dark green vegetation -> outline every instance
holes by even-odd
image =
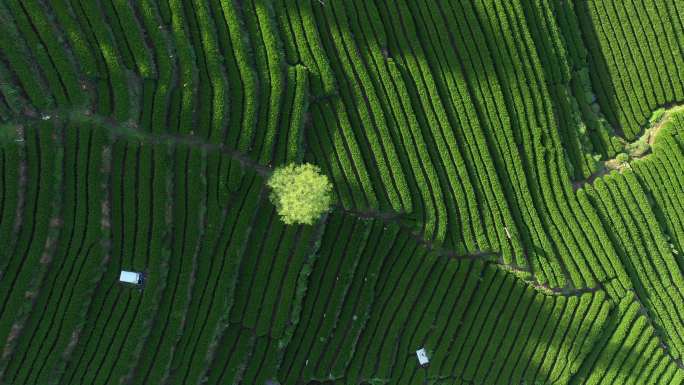
[[[684,378],[684,113],[667,112],[649,122],[652,112],[684,102],[684,0],[453,0],[449,1],[141,0],[0,0],[0,383],[5,385],[214,384],[262,384],[274,378],[284,385],[423,384],[555,384],[683,384]],[[312,226],[284,226],[268,199],[265,180],[274,167],[294,162],[318,164],[332,182],[336,204],[331,213]],[[143,291],[117,283],[120,269],[147,272]],[[425,346],[432,364],[419,368],[414,350]],[[619,159],[618,171],[608,172],[602,161]]]

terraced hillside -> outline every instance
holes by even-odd
[[[4,0],[0,2],[0,264],[0,385],[218,384],[347,385],[359,384],[504,385],[684,384],[684,116],[684,0],[269,0]],[[269,200],[265,181],[277,166],[306,162],[318,165],[333,183],[335,207],[314,225],[285,225]],[[143,290],[118,283],[120,270],[145,271]],[[425,347],[431,362],[420,367],[415,350]]]

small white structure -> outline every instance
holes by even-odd
[[[137,285],[141,285],[143,282],[143,274],[138,272],[134,272],[122,270],[120,274],[120,276],[119,281],[123,283],[128,283]]]
[[[429,359],[426,352],[425,348],[422,348],[418,350],[417,349],[416,353],[419,363],[422,367],[425,367],[429,365]]]

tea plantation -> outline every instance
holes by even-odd
[[[0,0],[0,384],[5,385],[396,385],[684,385],[684,106],[684,0]],[[286,224],[270,198],[269,177],[281,165],[314,164],[330,179],[332,207],[312,225]],[[142,285],[121,283],[120,271],[142,272]],[[430,364],[420,365],[415,351],[424,348]]]

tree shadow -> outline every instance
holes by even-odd
[[[604,54],[599,44],[599,36],[594,22],[593,22],[589,8],[591,5],[589,1],[574,1],[574,9],[580,29],[583,44],[588,53],[589,67],[589,73],[593,90],[597,91],[596,97],[602,112],[618,135],[624,136],[616,113],[619,109],[616,98],[616,92],[613,79],[608,70],[608,65]]]
[[[568,381],[568,385],[582,385],[592,379],[591,383],[602,383],[606,377],[616,372],[618,377],[622,377],[622,383],[634,383],[644,376],[650,377],[656,375],[661,378],[672,370],[672,366],[677,366],[681,371],[681,363],[673,359],[669,354],[667,348],[660,340],[637,297],[624,297],[621,303],[613,308],[604,326],[602,333],[595,343],[593,348],[581,365]],[[654,365],[658,364],[667,359],[667,368],[659,373],[654,372]],[[629,317],[629,308],[633,307],[636,302],[640,308],[634,317]],[[634,328],[642,317],[646,318],[646,325],[640,330]],[[618,340],[613,337],[620,336],[623,338]],[[631,338],[629,333],[633,333]]]

